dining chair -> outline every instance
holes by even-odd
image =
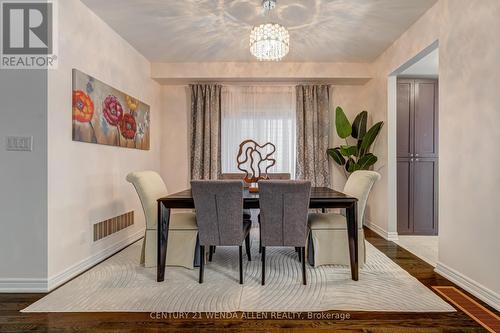
[[[245,173],[222,173],[220,177],[220,179],[225,180],[243,180],[245,176]],[[290,173],[268,173],[269,179],[278,179],[289,180],[291,177]],[[244,219],[251,219],[252,214],[250,209],[244,209],[243,211]],[[245,182],[244,183],[244,188],[248,188],[250,184]],[[260,252],[260,248],[259,246],[259,250]]]
[[[308,256],[310,264],[314,266],[318,266],[330,264],[345,265],[350,265],[346,217],[342,214],[334,213],[309,213],[309,219],[310,235]],[[358,244],[359,262],[362,266],[366,261],[366,249],[363,228],[363,221],[368,197],[373,186],[380,178],[380,174],[374,171],[359,170],[352,173],[348,179],[342,192],[358,199],[357,207],[358,213]]]
[[[303,284],[306,285],[305,248],[307,241],[307,223],[308,211],[310,199],[311,185],[311,181],[269,180],[264,180],[259,182],[259,199],[260,213],[262,273],[262,285],[265,285],[266,251],[266,247],[292,247],[299,248],[300,252],[300,260],[302,263],[302,274]]]
[[[247,257],[249,261],[251,260],[250,251],[250,237],[251,221],[242,219],[243,211],[243,182],[239,180],[191,180],[192,193],[196,212],[196,215],[199,229],[200,259],[199,283],[203,283],[205,260],[205,249],[208,245],[210,249],[210,254],[212,254],[212,248],[216,246],[239,246],[239,264],[240,284],[243,284],[243,262],[242,245],[245,241]]]
[[[165,184],[159,174],[153,171],[139,171],[130,173],[126,176],[126,180],[134,186],[138,195],[144,211],[146,226],[145,235],[142,246],[140,263],[147,267],[153,267],[157,265],[157,228],[158,208],[157,199],[167,196],[168,192]],[[196,215],[192,212],[174,212],[170,216],[168,236],[166,266],[182,266],[193,270],[195,259],[196,245],[198,233],[198,229],[196,221]]]

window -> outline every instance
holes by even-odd
[[[293,86],[228,86],[223,88],[222,93],[221,156],[223,173],[239,172],[236,161],[240,142],[251,138],[261,145],[270,142],[277,146],[274,156],[276,163],[268,172],[290,173],[293,179],[295,175],[296,149],[296,133],[295,90]]]

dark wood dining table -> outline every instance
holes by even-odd
[[[314,209],[345,208],[346,210],[347,229],[349,249],[351,273],[352,279],[358,281],[358,228],[357,199],[342,193],[326,187],[312,187],[311,192],[309,208]],[[194,209],[194,201],[190,189],[158,199],[158,222],[157,231],[158,235],[157,262],[157,282],[164,281],[167,252],[168,232],[171,209]],[[247,189],[243,189],[243,209],[259,209],[259,193],[252,193]]]

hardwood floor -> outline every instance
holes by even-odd
[[[44,296],[44,294],[0,294],[0,332],[166,332],[330,332],[447,332],[486,332],[486,330],[460,310],[454,313],[394,313],[372,312],[353,312],[335,311],[314,313],[314,319],[308,319],[308,313],[302,313],[299,318],[294,314],[253,314],[253,318],[241,318],[241,312],[237,318],[215,318],[210,314],[188,314],[186,318],[178,318],[178,314],[169,318],[167,314],[147,313],[64,313],[22,314],[20,310]],[[369,230],[365,230],[366,239],[426,286],[449,285],[454,284],[433,272],[433,267],[394,243],[385,240]],[[258,320],[258,317],[267,315],[267,319]],[[497,313],[491,307],[486,307]]]

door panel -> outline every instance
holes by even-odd
[[[413,86],[412,81],[398,80],[397,101],[397,157],[410,157],[412,150],[411,133],[412,135],[411,126],[411,122],[413,103],[413,92],[412,94]]]
[[[437,161],[433,159],[428,159],[424,160],[420,159],[416,159],[413,163],[413,176],[414,180],[413,193],[413,230],[414,234],[425,235],[437,235]]]
[[[414,124],[414,151],[415,157],[437,157],[437,123],[438,119],[437,114],[437,81],[419,80],[415,80],[415,101]]]
[[[413,233],[413,226],[411,220],[411,190],[412,186],[411,181],[411,166],[410,159],[398,159],[397,164],[397,229],[399,234],[409,234]]]

